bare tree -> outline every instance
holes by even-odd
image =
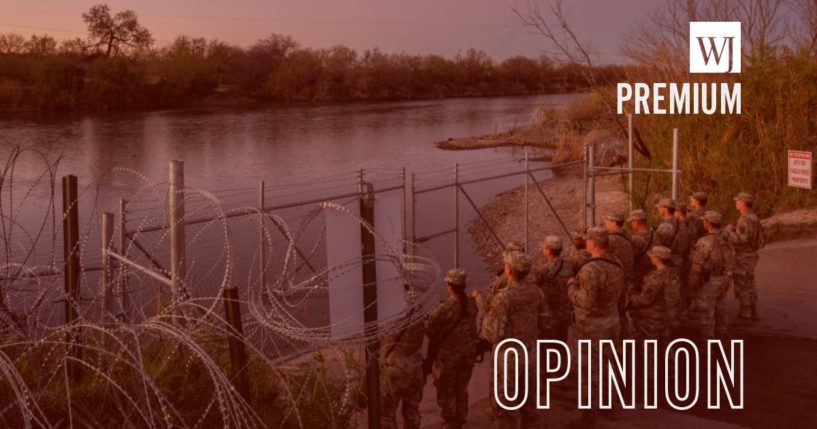
[[[559,55],[570,63],[579,66],[586,80],[592,87],[597,88],[613,84],[613,82],[600,82],[593,72],[596,65],[591,54],[592,50],[591,43],[581,41],[569,23],[566,8],[563,0],[557,0],[544,11],[537,0],[529,0],[524,8],[513,7],[512,10],[519,18],[524,26],[545,37],[557,50]],[[646,158],[651,159],[651,154],[648,147],[643,141],[637,128],[635,128],[634,148]],[[609,97],[603,96],[602,100],[610,113],[615,113],[615,102]],[[627,129],[617,114],[611,114],[617,124],[620,131],[626,135]]]
[[[41,36],[33,35],[26,44],[27,52],[31,54],[42,55],[54,55],[57,51],[57,41],[53,37],[46,35]]]
[[[14,33],[6,33],[4,34],[0,34],[0,54],[17,54],[22,53],[25,49],[26,45],[26,41],[24,37],[18,34]]]
[[[817,0],[796,0],[793,6],[795,14],[800,19],[799,45],[807,50],[812,56],[817,56]]]
[[[153,39],[149,31],[138,22],[137,15],[131,10],[121,11],[112,16],[109,5],[101,4],[92,7],[89,11],[83,14],[83,20],[87,23],[91,46],[97,50],[103,52],[106,57],[123,53],[128,49],[136,50],[149,48],[153,44]]]

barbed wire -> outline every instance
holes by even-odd
[[[432,285],[439,277],[439,267],[431,260],[403,252],[410,243],[387,244],[378,231],[345,206],[350,200],[307,205],[283,214],[260,211],[256,206],[228,207],[226,203],[258,191],[231,187],[214,192],[189,188],[182,190],[187,211],[177,222],[186,225],[188,254],[184,275],[185,296],[173,296],[165,285],[131,266],[112,266],[110,284],[118,289],[105,291],[100,272],[106,269],[99,232],[101,212],[110,208],[100,202],[100,184],[123,175],[136,186],[125,197],[128,235],[117,226],[114,235],[125,244],[112,246],[115,252],[159,276],[170,277],[167,265],[170,231],[166,182],[152,182],[139,171],[116,167],[94,179],[78,193],[84,212],[79,244],[82,292],[76,298],[63,289],[63,268],[60,263],[58,241],[63,215],[56,212],[57,162],[48,163],[45,154],[14,149],[0,176],[0,229],[3,248],[0,287],[0,374],[10,394],[0,396],[0,421],[27,427],[53,427],[65,418],[80,427],[119,424],[152,427],[204,427],[215,421],[227,427],[263,427],[271,425],[234,387],[234,380],[224,365],[225,339],[238,340],[249,352],[253,369],[274,378],[280,411],[278,427],[304,424],[302,404],[310,400],[303,380],[331,383],[314,364],[302,368],[304,380],[280,369],[280,363],[307,351],[330,347],[341,350],[384,338],[418,321],[439,297]],[[350,319],[363,319],[364,308],[342,320],[328,319],[328,292],[333,280],[351,271],[360,272],[370,258],[330,267],[326,265],[324,215],[330,210],[351,218],[376,237],[375,262],[391,265],[397,274],[380,282],[397,285],[406,298],[406,310],[363,325],[362,330],[337,338]],[[21,156],[40,156],[47,167],[22,193],[16,192],[15,167]],[[220,312],[226,290],[242,287],[244,292],[238,304],[244,311],[244,333],[238,332]],[[195,405],[181,401],[167,384],[176,373],[201,385]],[[356,369],[345,366],[342,407],[328,412],[328,419],[339,422],[350,410]],[[390,185],[402,179],[402,171],[383,170],[371,175]],[[89,407],[88,391],[104,392],[110,407]],[[70,368],[80,368],[91,384],[71,380]],[[46,213],[39,223],[21,221],[42,208]],[[69,308],[77,310],[77,319],[66,325],[64,312]],[[49,199],[35,203],[34,195],[44,190]],[[32,263],[37,252],[47,255],[45,263]],[[326,193],[342,186],[310,186]],[[347,179],[355,187],[357,175],[336,175]],[[99,271],[91,269],[93,265],[103,265]],[[267,281],[259,282],[263,271]]]

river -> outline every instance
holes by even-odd
[[[537,106],[562,107],[576,95],[539,96],[318,104],[281,104],[250,108],[200,108],[57,117],[8,117],[0,121],[0,145],[4,159],[13,146],[37,149],[53,159],[63,156],[57,176],[77,174],[82,192],[80,215],[88,236],[83,262],[89,267],[99,263],[97,226],[92,219],[102,210],[115,212],[117,198],[131,196],[142,177],[155,183],[167,182],[168,160],[181,159],[185,162],[185,186],[212,191],[228,205],[255,205],[258,180],[267,182],[267,204],[296,201],[312,194],[323,195],[353,191],[359,169],[378,187],[393,185],[402,167],[417,174],[418,189],[452,180],[454,162],[463,166],[459,177],[463,180],[520,169],[519,155],[507,148],[458,151],[436,149],[434,142],[449,138],[481,135],[531,122]],[[437,233],[453,227],[453,192],[451,188],[418,196],[417,236]],[[460,197],[460,264],[472,273],[475,284],[488,279],[467,232],[466,226],[476,215],[465,200]],[[16,202],[42,174],[42,163],[31,155],[22,157],[15,167],[14,185]],[[466,186],[476,205],[488,203],[496,194],[524,183],[522,176]],[[35,229],[50,191],[41,184],[34,188],[17,221]],[[443,270],[454,264],[452,234],[428,241],[428,254],[437,260]],[[46,264],[52,252],[61,260],[61,244],[57,239],[56,252],[40,251],[28,263]],[[142,226],[164,222],[162,212],[138,223]],[[132,170],[140,174],[108,174],[116,167]],[[156,209],[164,202],[157,192]],[[203,240],[192,248],[202,249],[207,240]],[[236,232],[234,240],[246,239]],[[13,254],[12,260],[25,251]]]

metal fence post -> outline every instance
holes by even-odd
[[[128,269],[127,264],[119,263],[119,274],[118,289],[117,293],[119,297],[120,312],[119,317],[120,321],[125,321],[129,320],[130,311],[130,307],[128,295]],[[119,203],[119,251],[120,255],[125,256],[127,251],[126,208],[127,203],[125,199],[120,198]]]
[[[524,198],[525,202],[524,213],[525,218],[524,245],[526,251],[530,252],[529,241],[529,173],[529,152],[526,146],[524,162],[525,176]]]
[[[77,176],[69,175],[63,177],[62,183],[63,203],[64,271],[65,303],[65,324],[69,326],[73,325],[78,316],[80,285],[80,258],[79,235],[78,191]],[[68,330],[68,356],[72,359],[82,359],[82,350],[79,344],[81,339],[78,328]],[[69,378],[73,381],[79,380],[82,374],[81,367],[74,360],[67,360],[66,365]]]
[[[459,168],[458,163],[454,163],[454,184],[455,182],[454,191],[454,267],[459,267],[460,256],[459,255],[459,244],[460,240],[459,233]]]
[[[595,154],[594,145],[590,144],[588,147],[588,159],[589,191],[588,189],[589,202],[588,206],[589,210],[589,227],[596,226],[596,202],[595,189],[596,185],[595,172]]]
[[[258,202],[259,210],[259,244],[260,248],[259,259],[260,257],[259,265],[260,269],[259,278],[260,287],[265,291],[266,283],[266,241],[264,232],[265,206],[265,183],[263,180],[259,182]]]
[[[250,393],[248,377],[248,366],[246,350],[243,340],[243,329],[238,291],[237,287],[227,287],[223,289],[223,298],[225,309],[225,317],[232,328],[234,332],[228,337],[228,341],[231,365],[231,380],[236,389],[246,401],[250,402]]]
[[[676,202],[678,199],[679,173],[679,129],[674,127],[673,131],[672,154],[672,197]]]
[[[112,264],[112,259],[109,253],[112,245],[114,230],[114,214],[106,212],[102,214],[101,221],[101,240],[102,266],[99,296],[103,303],[104,319],[115,318],[114,314],[112,288],[113,269]]]
[[[583,189],[582,221],[582,227],[587,230],[588,224],[588,194],[589,182],[588,169],[589,171],[588,145],[585,145],[584,147],[582,171],[584,188]]]
[[[185,258],[185,231],[184,218],[185,214],[184,193],[184,165],[182,160],[174,160],[169,162],[169,189],[168,202],[170,233],[171,275],[171,289],[174,300],[184,299],[187,295],[184,276],[186,267]]]
[[[362,260],[364,320],[366,343],[366,351],[365,355],[367,366],[366,388],[368,401],[368,428],[373,429],[380,429],[380,385],[379,362],[379,341],[377,341],[377,323],[378,319],[377,298],[376,256],[375,237],[365,226],[361,225]],[[374,194],[372,185],[361,183],[360,215],[373,229],[375,225],[374,212]]]
[[[416,242],[417,238],[416,231],[416,181],[415,174],[412,170],[411,177],[411,234],[412,254],[416,256]]]
[[[627,113],[628,123],[628,166],[629,170],[628,185],[628,210],[631,212],[633,208],[632,202],[633,198],[633,175],[634,161],[633,159],[634,155],[633,132],[633,118],[631,113]]]
[[[407,176],[406,169],[404,166],[401,171],[401,183],[402,199],[401,222],[403,237],[402,251],[404,255],[407,250],[406,246],[407,232],[407,221],[406,217],[407,203]]]

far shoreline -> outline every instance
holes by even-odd
[[[30,108],[26,109],[7,109],[0,107],[0,112],[5,116],[0,122],[9,119],[15,119],[75,117],[82,117],[92,115],[109,115],[152,112],[171,111],[222,109],[229,108],[239,110],[273,107],[296,107],[368,104],[381,104],[422,101],[492,99],[501,98],[521,98],[584,94],[584,90],[575,92],[562,92],[492,95],[464,95],[440,97],[390,98],[358,98],[327,100],[292,100],[274,99],[244,95],[214,95],[186,102],[153,105],[118,109],[86,108],[54,110]]]

